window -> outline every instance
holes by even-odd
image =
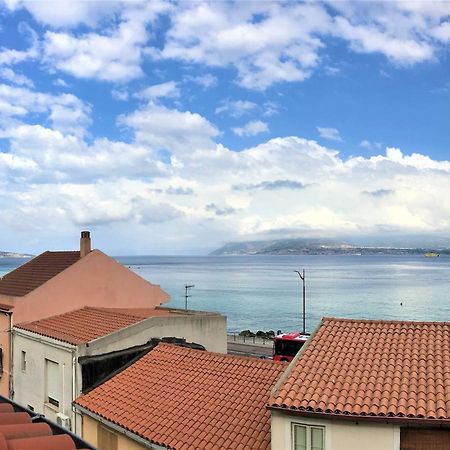
[[[97,444],[98,450],[117,450],[117,435],[102,425],[98,424],[97,429]]]
[[[292,435],[293,433],[293,450],[325,450],[324,437],[325,431],[324,427],[297,424],[293,424]]]
[[[25,351],[21,351],[21,368],[22,372],[26,372],[26,353]]]
[[[59,368],[59,364],[53,361],[47,359],[45,360],[46,378],[46,392],[47,402],[59,408],[60,392],[60,383]]]

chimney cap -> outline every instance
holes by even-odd
[[[89,238],[90,236],[90,231],[81,231],[81,237],[84,238]]]

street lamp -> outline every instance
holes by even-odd
[[[305,306],[306,308],[305,299],[305,270],[303,269],[301,274],[299,271],[295,270],[294,272],[298,274],[298,275],[302,281],[303,288],[302,293],[303,312],[302,316],[303,320],[303,329],[302,333],[305,334],[306,332],[306,323]]]

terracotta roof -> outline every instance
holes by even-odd
[[[61,251],[53,252],[47,251],[36,257],[9,273],[0,279],[0,294],[11,296],[16,296],[20,297],[25,295],[37,288],[76,262],[80,259],[80,255],[79,251]]]
[[[66,450],[87,449],[94,450],[94,448],[66,430],[49,421],[44,417],[22,407],[10,401],[4,397],[0,396],[0,450]]]
[[[312,339],[292,362],[269,402],[269,406],[312,415],[322,414],[335,416],[388,417],[410,421],[420,419],[428,422],[450,420],[450,323],[439,323],[353,320],[325,318]]]
[[[85,395],[78,398],[75,403],[96,414],[156,444],[177,450],[200,449],[270,449],[270,415],[266,408],[271,388],[286,366],[267,361],[188,349],[166,344],[160,344],[128,368]]]
[[[163,316],[171,315],[170,311],[166,311],[153,309],[135,309],[117,310],[113,308],[85,307],[80,309],[32,322],[14,325],[17,328],[23,329],[75,345],[86,343],[100,337],[142,321],[148,317]]]

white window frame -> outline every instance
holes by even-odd
[[[326,441],[326,427],[322,425],[318,425],[305,423],[295,422],[291,422],[291,448],[294,450],[295,448],[295,427],[302,427],[306,429],[306,450],[311,450],[312,440],[311,436],[312,432],[312,429],[318,429],[322,430],[323,434],[323,443],[322,450],[327,450]]]
[[[45,387],[46,391],[45,393],[46,399],[46,403],[54,408],[59,408],[61,404],[61,398],[57,398],[53,394],[53,390],[55,389],[60,391],[59,379],[60,365],[58,362],[45,358]],[[54,380],[54,386],[51,385],[51,380],[49,380],[49,377],[51,369],[48,369],[53,365],[57,365],[52,368],[57,371],[56,375],[56,380]],[[58,392],[59,395],[56,396],[60,397],[62,392]]]

